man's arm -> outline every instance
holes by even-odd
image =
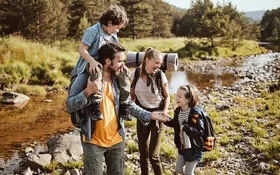
[[[96,93],[100,88],[101,90],[101,84],[100,80],[92,81],[88,78],[86,74],[81,74],[81,75],[77,77],[74,81],[70,90],[69,89],[69,94],[66,102],[66,106],[67,112],[71,113],[79,110],[88,105],[88,101],[87,99],[91,94]]]
[[[132,101],[130,101],[129,106],[129,110],[131,111],[131,115],[142,120],[144,123],[149,122],[151,121],[149,120],[158,120],[164,122],[168,121],[171,119],[166,115],[161,112],[162,111],[157,111],[151,112],[147,111],[140,107],[135,103]]]

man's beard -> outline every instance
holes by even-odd
[[[109,65],[109,70],[112,76],[113,75],[118,76],[120,73],[120,68],[116,70],[114,69],[113,68],[113,63],[111,63],[110,67]]]

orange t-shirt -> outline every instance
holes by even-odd
[[[83,137],[84,142],[95,144],[102,147],[111,147],[111,146],[121,142],[124,141],[118,131],[118,125],[116,113],[114,103],[114,99],[112,85],[112,81],[108,83],[104,81],[103,85],[104,89],[104,93],[103,98],[100,105],[100,109],[102,113],[104,119],[96,121],[96,128],[92,136],[91,142],[86,141],[85,137]]]

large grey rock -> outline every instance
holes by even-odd
[[[80,137],[79,135],[63,134],[65,135],[58,135],[53,137],[47,142],[48,152],[52,155],[53,159],[54,160],[60,163],[70,162],[72,161],[76,161],[80,160],[83,153]]]
[[[37,172],[40,171],[44,171],[44,167],[50,164],[51,162],[51,158],[52,158],[50,154],[37,154],[29,153],[20,163],[18,169],[17,167],[14,171],[15,174],[29,174],[33,171]]]

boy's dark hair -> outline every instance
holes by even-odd
[[[100,47],[99,52],[98,50],[99,56],[99,61],[103,66],[105,63],[105,61],[108,57],[110,60],[114,60],[114,57],[116,53],[121,52],[125,52],[125,48],[121,45],[119,43],[107,42],[107,43]]]
[[[111,20],[112,21],[112,25],[117,25],[124,24],[124,28],[128,21],[129,21],[126,12],[122,6],[115,5],[111,5],[104,13],[103,12],[100,18],[99,17],[99,22],[104,25],[108,26],[108,22]]]

